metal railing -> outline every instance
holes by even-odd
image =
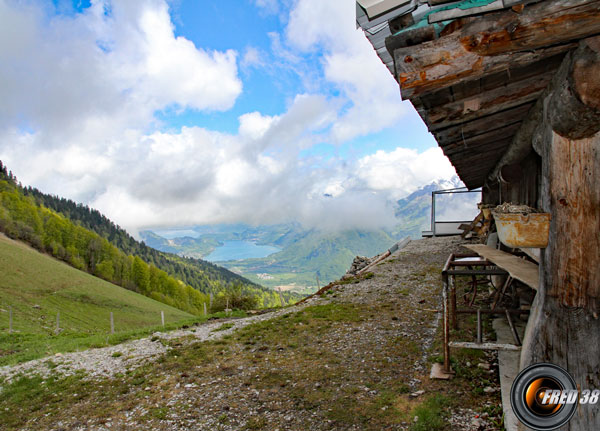
[[[477,193],[481,193],[481,189],[470,190],[466,187],[460,187],[451,189],[439,190],[431,192],[432,197],[431,212],[431,231],[423,231],[422,236],[430,236],[434,237],[438,235],[455,235],[460,233],[458,227],[464,223],[469,223],[473,220],[456,220],[442,221],[436,219],[436,197],[439,195],[454,194]],[[441,227],[445,227],[445,229],[438,229]]]

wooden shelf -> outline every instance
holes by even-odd
[[[475,252],[480,256],[492,262],[499,267],[507,271],[513,278],[518,280],[538,291],[539,283],[539,269],[537,265],[513,255],[490,247],[482,244],[472,244],[463,246]]]

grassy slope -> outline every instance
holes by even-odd
[[[93,336],[109,334],[110,328],[110,311],[114,313],[115,331],[135,331],[161,324],[160,311],[164,311],[167,324],[190,319],[194,316],[97,278],[38,252],[23,244],[0,235],[0,340],[0,364],[41,356],[56,351],[69,350],[78,346],[85,347],[99,342]],[[64,330],[59,337],[53,336],[57,311],[60,311],[60,325]],[[13,329],[19,332],[8,336],[9,306],[13,308]],[[48,346],[43,352],[34,347],[41,343]],[[76,338],[78,343],[71,343]],[[18,359],[14,356],[24,355]],[[86,343],[86,337],[91,337]]]

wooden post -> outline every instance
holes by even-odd
[[[13,330],[13,313],[12,306],[10,306],[9,309],[9,334],[12,334]]]
[[[450,361],[450,350],[449,346],[450,340],[450,328],[449,309],[448,286],[448,277],[447,273],[442,275],[443,283],[443,288],[442,292],[443,296],[443,339],[444,347],[443,355],[444,359],[443,370],[446,374],[451,372]]]
[[[454,275],[449,277],[450,295],[450,310],[451,324],[453,329],[458,330],[457,308],[456,287],[456,279]]]
[[[481,311],[480,309],[477,309],[477,344],[482,344],[483,340],[482,328]]]
[[[213,301],[213,295],[211,292],[209,295],[209,307],[212,311]]]
[[[165,326],[165,322],[164,311],[161,311],[161,320],[163,328]]]
[[[204,314],[205,318],[207,315],[207,307],[206,302],[203,303]]]
[[[110,320],[111,334],[114,334],[114,317],[113,312],[110,312]]]
[[[540,278],[539,289],[533,304],[523,344],[521,367],[540,362],[550,362],[563,367],[571,374],[579,388],[600,388],[600,272],[600,237],[598,230],[600,218],[600,134],[597,129],[600,125],[600,37],[582,41],[578,50],[567,55],[548,89],[543,112],[544,130],[534,137],[534,147],[542,157],[542,178],[541,189],[542,209],[552,215],[548,245],[543,251],[540,261]],[[580,407],[564,430],[600,429],[600,411],[587,405]]]

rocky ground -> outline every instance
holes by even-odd
[[[401,430],[484,430],[499,429],[499,397],[494,359],[476,351],[454,351],[456,377],[450,382],[429,380],[431,364],[440,359],[440,270],[449,253],[460,248],[459,240],[452,238],[435,238],[412,242],[359,276],[342,280],[323,293],[295,306],[273,313],[225,322],[215,322],[106,348],[74,353],[0,369],[4,388],[0,394],[0,421],[7,429],[102,430],[114,429],[123,430],[151,429],[164,430],[237,430],[246,429],[283,430]]]

